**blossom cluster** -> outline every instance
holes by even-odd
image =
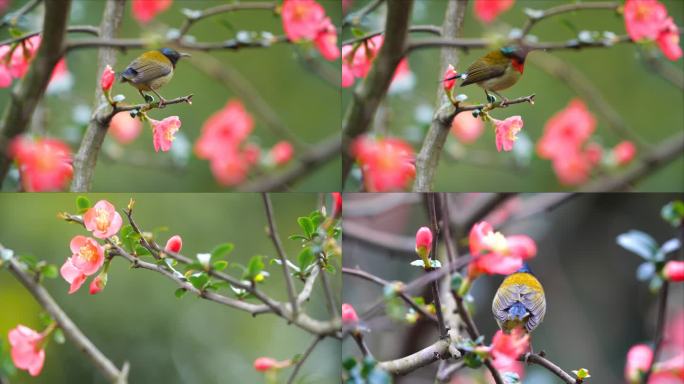
[[[284,32],[290,41],[298,43],[303,42],[312,42],[324,58],[331,61],[336,59],[341,55],[337,43],[337,31],[330,18],[326,16],[325,11],[321,5],[314,0],[284,0],[282,5],[281,14]]]
[[[374,61],[384,42],[384,35],[378,35],[373,37],[366,39],[359,43],[355,44],[347,44],[342,47],[342,87],[349,87],[353,85],[356,78],[365,78],[370,70]],[[400,81],[411,73],[407,59],[402,59],[395,70],[392,81]]]
[[[6,88],[12,85],[13,79],[19,79],[24,77],[28,71],[30,65],[41,43],[41,36],[37,35],[24,40],[15,46],[9,45],[0,45],[0,88]],[[68,74],[68,71],[65,59],[61,59],[55,66],[50,79],[50,83],[58,81]]]
[[[405,142],[397,138],[375,138],[368,136],[361,136],[354,141],[351,150],[351,154],[355,158],[361,169],[366,190],[370,192],[382,192],[406,189],[415,176],[414,153],[413,148]]]
[[[669,17],[667,10],[663,4],[656,0],[627,0],[624,6],[624,17],[626,30],[630,38],[634,41],[655,41],[659,48],[668,59],[675,61],[682,57],[682,50],[679,44],[679,31],[671,16]]]

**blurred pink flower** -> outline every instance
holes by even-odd
[[[343,303],[342,306],[342,322],[345,324],[354,324],[358,323],[359,319],[357,314],[355,310],[352,305],[347,303]]]
[[[281,13],[284,31],[287,37],[292,41],[297,42],[303,40],[312,40],[316,37],[320,30],[321,25],[325,17],[325,12],[322,6],[314,0],[284,0],[282,6]]]
[[[634,384],[641,383],[641,375],[649,369],[653,359],[653,353],[652,348],[644,344],[639,344],[631,347],[627,354],[625,369],[625,379],[630,383]]]
[[[680,282],[684,281],[684,261],[670,260],[665,265],[663,272],[664,277],[668,280],[674,282]]]
[[[624,16],[626,29],[628,34],[633,41],[637,41],[643,39],[653,40],[657,38],[659,34],[662,30],[667,16],[667,11],[664,5],[656,0],[626,0],[624,7]]]
[[[567,106],[567,107],[554,115],[546,122],[543,135],[537,144],[537,151],[540,157],[548,159],[563,156],[568,152],[576,152],[591,135],[594,131],[596,126],[596,120],[592,113],[589,111],[583,101],[579,99],[573,99]]]
[[[612,152],[617,165],[623,166],[629,164],[634,158],[636,154],[636,146],[630,141],[624,141],[621,142],[613,148]]]
[[[156,153],[160,150],[164,152],[170,150],[175,138],[174,136],[181,126],[181,122],[178,116],[171,116],[159,121],[150,118],[149,120],[153,128],[153,143]]]
[[[328,17],[326,17],[319,27],[319,31],[314,39],[314,43],[321,54],[325,59],[330,61],[335,60],[340,57],[340,50],[337,44],[337,30]]]
[[[64,143],[56,139],[42,138],[34,139],[24,136],[18,136],[11,142],[9,153],[16,161],[20,174],[22,186],[27,192],[37,192],[59,190],[65,188],[73,173],[71,149]]]
[[[671,17],[665,21],[663,28],[656,39],[657,44],[665,56],[670,60],[675,61],[682,57],[683,54],[680,45],[680,36],[678,28]]]
[[[254,126],[253,118],[246,110],[243,104],[238,100],[229,100],[223,108],[209,117],[202,127],[201,134],[194,147],[195,152],[200,159],[210,159],[222,155],[226,148],[237,148],[250,134]]]
[[[8,340],[11,347],[11,357],[14,364],[18,369],[25,370],[32,376],[38,376],[42,370],[45,359],[45,351],[43,345],[44,335],[26,326],[20,324],[8,332]]]
[[[490,352],[493,359],[492,363],[499,371],[511,371],[518,372],[517,365],[520,365],[518,358],[529,350],[529,335],[524,332],[522,328],[514,328],[510,334],[505,334],[502,330],[497,331],[492,341]]]
[[[115,140],[122,144],[128,144],[138,137],[142,129],[142,123],[137,119],[130,116],[130,114],[123,112],[125,113],[117,113],[112,119],[108,131]]]
[[[84,225],[87,230],[92,232],[93,236],[100,239],[104,239],[112,236],[118,233],[122,225],[122,217],[116,210],[113,204],[106,200],[99,200],[94,206],[87,210],[83,216]]]
[[[351,152],[359,164],[362,172],[365,186],[369,192],[381,192],[405,189],[415,176],[414,154],[412,146],[399,139],[392,138],[377,139],[362,135],[353,142]]]
[[[272,160],[274,164],[281,166],[286,164],[293,158],[294,150],[293,145],[286,141],[280,141],[271,148],[269,155]]]
[[[343,200],[342,195],[340,192],[333,192],[332,191],[331,196],[333,203],[333,207],[331,215],[335,218],[340,218],[342,213],[343,204]]]
[[[100,292],[105,288],[107,281],[107,274],[102,274],[97,276],[92,280],[92,281],[89,287],[89,292],[92,296]]]
[[[459,113],[453,118],[450,131],[461,143],[468,144],[475,142],[481,135],[484,129],[484,122],[478,118],[474,117],[469,113]]]
[[[132,0],[132,9],[133,15],[135,19],[142,23],[147,23],[154,19],[157,14],[164,11],[171,6],[173,0]]]
[[[492,22],[500,13],[504,12],[510,8],[514,5],[515,0],[475,0],[474,5],[475,16],[480,20],[486,23]]]

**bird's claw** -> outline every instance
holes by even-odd
[[[148,95],[145,94],[144,97],[146,102],[148,103],[152,103],[154,100],[154,98],[152,96]]]
[[[491,95],[487,95],[487,99],[490,104],[493,104],[496,100],[495,96]]]

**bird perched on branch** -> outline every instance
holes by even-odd
[[[157,50],[147,51],[132,61],[120,75],[120,82],[129,83],[138,90],[141,95],[148,102],[152,101],[151,97],[143,93],[143,91],[154,93],[159,99],[159,107],[163,107],[166,101],[157,91],[160,88],[169,82],[173,76],[176,64],[182,57],[189,57],[190,55],[186,53],[178,52],[169,48],[164,48]]]
[[[445,78],[444,81],[456,79],[463,79],[461,86],[465,86],[475,83],[484,89],[488,102],[494,102],[493,97],[488,92],[492,92],[504,101],[509,100],[497,92],[511,87],[520,79],[523,73],[526,56],[529,52],[529,48],[523,47],[506,46],[496,50],[492,51],[481,57],[468,67],[464,73],[457,74],[449,78]]]
[[[514,273],[506,277],[498,289],[494,297],[492,305],[492,310],[495,318],[500,328],[507,334],[516,327],[524,327],[525,331],[529,333],[533,331],[542,321],[544,317],[546,309],[546,304],[544,291],[542,285],[532,273],[526,262],[522,267]]]

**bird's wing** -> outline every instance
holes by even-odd
[[[546,309],[546,305],[543,292],[536,291],[526,285],[516,284],[504,287],[500,287],[495,296],[492,305],[492,310],[497,321],[503,323],[508,317],[507,310],[516,302],[521,302],[531,314],[526,323],[526,328],[529,333],[540,324],[544,317]]]
[[[167,75],[173,70],[171,68],[163,66],[158,63],[149,61],[144,63],[137,59],[136,58],[122,73],[122,77],[133,83],[145,83]]]
[[[485,64],[482,60],[478,60],[469,67],[466,72],[467,76],[465,80],[461,84],[461,86],[465,86],[470,84],[477,83],[483,81],[503,75],[506,69],[506,64],[499,64],[493,65]]]

